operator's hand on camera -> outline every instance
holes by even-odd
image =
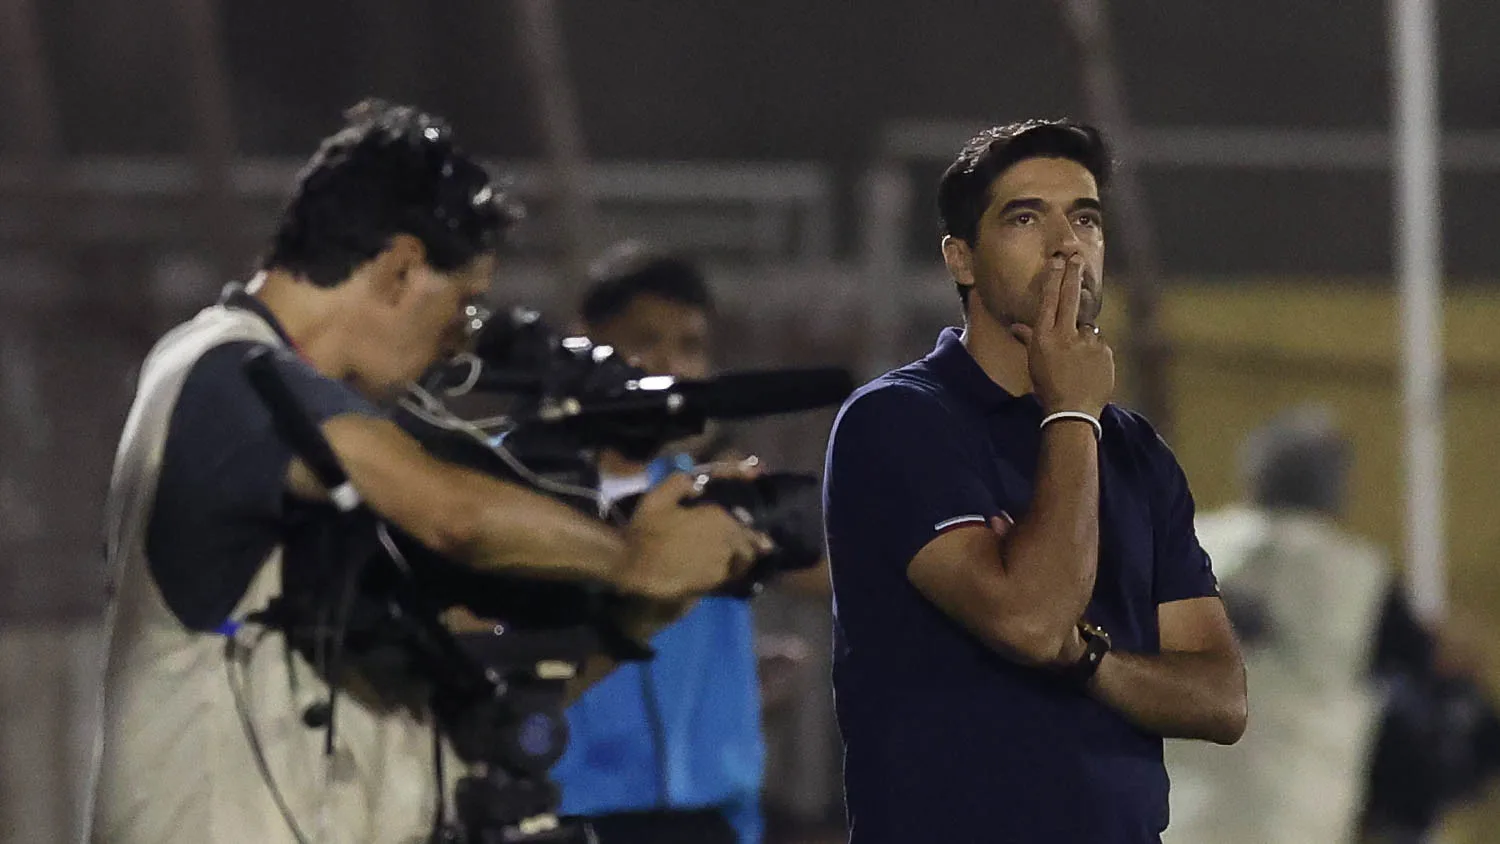
[[[625,532],[628,550],[625,565],[615,583],[622,591],[659,600],[679,600],[705,594],[747,571],[759,557],[775,549],[771,540],[717,505],[690,506],[709,477],[752,478],[759,472],[758,463],[752,458],[736,464],[716,465],[704,473],[671,475],[642,497]]]
[[[1076,254],[1065,261],[1060,256],[1050,259],[1042,289],[1042,298],[1034,325],[1012,324],[1011,333],[1027,346],[1030,374],[1034,388],[1046,413],[1069,411],[1084,412],[1097,419],[1113,393],[1115,376],[1112,350],[1099,335],[1097,326],[1079,322],[1080,305],[1087,268],[1082,256]]]

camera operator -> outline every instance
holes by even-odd
[[[690,842],[758,842],[761,838],[760,793],[765,768],[752,613],[747,600],[709,596],[653,639],[654,660],[624,667],[584,695],[568,712],[571,744],[552,774],[563,789],[563,813],[589,817],[603,844]],[[714,302],[700,269],[683,259],[648,252],[636,243],[619,245],[600,260],[581,306],[580,329],[597,343],[606,344],[649,373],[699,380],[710,375]],[[693,466],[701,442],[676,442],[652,462],[635,461],[609,449],[600,453],[599,467],[601,495],[609,501],[647,489],[674,470]]]
[[[252,616],[300,575],[282,563],[281,545],[297,521],[328,512],[325,492],[283,441],[241,367],[248,350],[269,346],[281,378],[323,432],[359,495],[371,509],[439,554],[478,568],[545,578],[605,581],[627,594],[673,603],[706,592],[741,571],[770,544],[717,507],[684,508],[694,486],[685,476],[670,477],[642,501],[628,527],[621,532],[540,494],[433,458],[389,420],[383,407],[409,382],[464,340],[464,308],[486,294],[502,234],[515,217],[480,165],[456,148],[443,121],[414,109],[367,101],[350,112],[347,126],[324,141],[301,174],[256,277],[160,340],[143,365],[138,391],[120,442],[108,498],[107,533],[111,587],[103,733],[92,807],[92,840],[114,842],[388,842],[424,840],[442,796],[433,775],[434,730],[424,705],[397,702],[353,678],[340,682],[336,731],[326,730],[330,689],[308,661]]]

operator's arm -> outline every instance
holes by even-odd
[[[620,531],[531,490],[431,457],[416,440],[387,419],[345,414],[325,421],[323,431],[350,478],[370,507],[440,555],[501,571],[522,568],[531,576],[607,580],[620,570],[626,556],[626,543]],[[322,494],[319,485],[299,461],[289,474],[293,492],[310,498]]]
[[[1220,597],[1208,557],[1197,541],[1193,523],[1194,507],[1186,478],[1165,443],[1157,439],[1149,456],[1155,479],[1152,504],[1155,564],[1154,583],[1160,639],[1159,654],[1109,652],[1101,661],[1089,688],[1091,694],[1148,732],[1166,737],[1203,739],[1231,745],[1244,733],[1247,717],[1247,691],[1244,665],[1238,644]],[[1068,660],[1076,659],[1081,650],[1081,642],[1070,642]]]
[[[684,500],[698,494],[690,477],[674,474],[644,496],[624,532],[530,490],[432,457],[392,422],[360,415],[341,415],[324,421],[323,430],[354,486],[374,510],[440,554],[482,568],[535,577],[609,582],[621,592],[661,600],[677,600],[705,593],[742,572],[772,547],[769,539],[742,524],[721,507],[684,507]],[[297,461],[289,471],[289,483],[296,494],[318,495],[323,492],[306,468]]]

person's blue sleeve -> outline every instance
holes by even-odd
[[[836,570],[873,565],[904,568],[918,552],[944,530],[968,524],[987,524],[1002,509],[980,475],[987,453],[983,439],[963,427],[938,398],[922,386],[893,383],[858,394],[841,410],[831,435],[825,470],[825,519],[830,563]]]
[[[1150,446],[1154,497],[1152,503],[1155,540],[1155,599],[1157,604],[1187,599],[1219,595],[1218,587],[1209,556],[1198,541],[1194,525],[1195,504],[1185,475],[1171,450],[1164,440],[1153,432]]]

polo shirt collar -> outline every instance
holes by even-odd
[[[251,311],[267,323],[290,349],[295,350],[299,347],[290,337],[272,311],[260,300],[246,291],[245,285],[239,282],[232,282],[223,288],[218,302],[221,306]]]
[[[983,412],[993,412],[1018,399],[992,380],[972,356],[963,344],[961,331],[954,326],[943,329],[932,352],[924,359],[932,372],[943,385],[954,390],[971,401]]]

